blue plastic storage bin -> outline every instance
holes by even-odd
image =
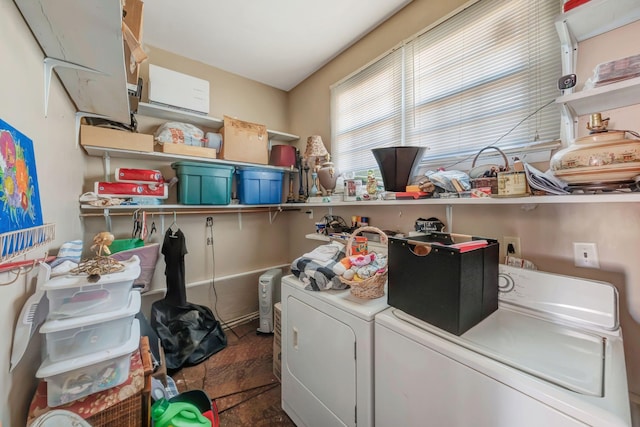
[[[178,200],[180,204],[191,205],[226,205],[230,203],[231,199],[231,190],[234,166],[212,164],[192,162],[177,162],[170,165],[175,170],[178,177]]]
[[[237,191],[240,204],[252,205],[259,204],[278,204],[282,202],[282,192],[284,171],[254,168],[237,168],[236,172],[238,176],[237,183]]]

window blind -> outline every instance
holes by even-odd
[[[472,158],[482,147],[496,145],[505,150],[522,150],[537,144],[558,139],[560,135],[560,114],[553,101],[557,94],[557,80],[561,73],[560,45],[553,22],[561,10],[561,2],[545,0],[480,0],[449,19],[404,44],[399,48],[332,88],[332,154],[340,169],[358,171],[377,167],[370,148],[405,145],[428,147],[422,164],[453,168],[458,162]]]

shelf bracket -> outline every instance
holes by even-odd
[[[103,155],[103,161],[104,177],[104,181],[107,182],[109,181],[110,163],[110,156],[108,152],[104,152]]]
[[[446,206],[446,222],[448,229],[448,233],[453,233],[453,206],[449,204],[447,205]]]
[[[238,222],[239,230],[242,230],[242,212],[238,212]]]
[[[55,67],[63,67],[82,71],[95,73],[104,75],[105,73],[94,69],[77,64],[54,58],[46,57],[44,60],[44,89],[45,95],[44,102],[44,114],[45,118],[47,117],[50,86],[51,76],[52,72]]]
[[[107,208],[106,207],[103,211],[103,213],[105,220],[106,228],[108,232],[111,232],[112,230],[112,223],[110,214],[110,210]]]
[[[577,41],[569,29],[567,24],[564,20],[556,23],[556,28],[561,44],[561,58],[563,75],[575,73],[575,67],[577,59],[577,55],[578,45]],[[574,88],[564,89],[564,94],[573,93]]]
[[[279,205],[276,211],[269,211],[269,220],[270,224],[273,224],[274,221],[278,214],[278,213],[282,211],[282,207],[280,206]]]

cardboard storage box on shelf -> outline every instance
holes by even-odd
[[[188,155],[188,156],[201,157],[213,159],[217,159],[217,153],[215,149],[204,147],[192,146],[184,144],[165,143],[163,144],[157,144],[153,147],[155,151],[160,152],[171,154]]]
[[[152,152],[154,143],[152,135],[130,132],[122,130],[118,130],[88,125],[81,125],[80,134],[80,143],[84,146],[89,146],[111,148],[145,152]]]
[[[397,309],[446,331],[459,336],[496,310],[498,305],[498,261],[499,245],[498,240],[454,234],[434,232],[430,234],[405,238],[389,237],[388,250],[389,275],[388,280],[388,303]]]
[[[220,131],[222,138],[222,145],[220,153],[220,157],[226,160],[262,164],[267,165],[269,160],[268,145],[268,136],[266,126],[259,124],[252,123],[224,116],[224,124]]]

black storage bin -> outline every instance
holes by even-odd
[[[389,273],[388,280],[388,304],[417,318],[458,336],[462,334],[496,310],[498,306],[498,271],[499,244],[497,240],[433,232],[427,235],[404,238],[389,237],[388,252]],[[489,243],[485,247],[469,250],[464,250],[449,246],[459,237],[467,237],[466,241],[485,240]],[[430,245],[431,249],[427,255],[417,255],[426,250]]]

